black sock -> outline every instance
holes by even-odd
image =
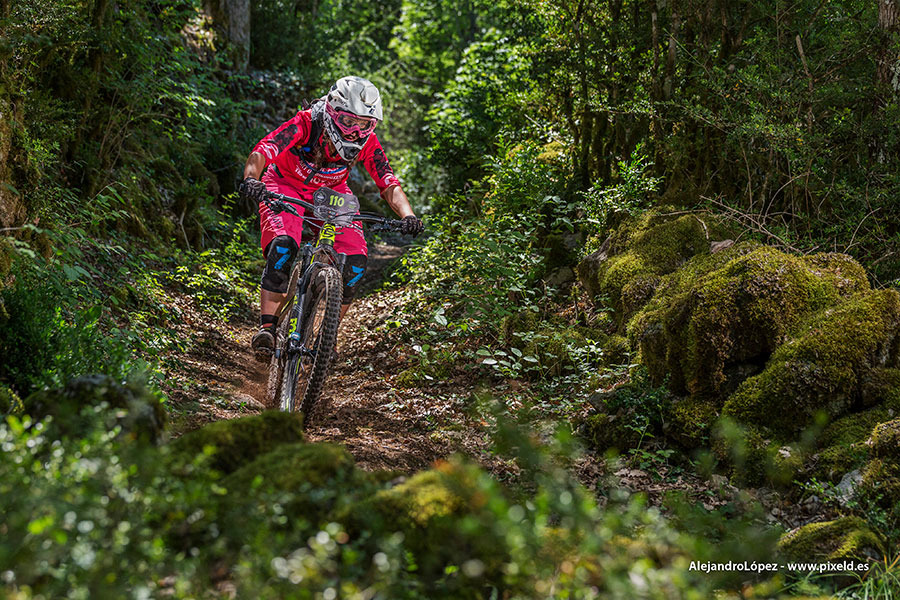
[[[275,327],[277,324],[277,318],[273,315],[260,315],[260,328],[268,330],[274,334]]]

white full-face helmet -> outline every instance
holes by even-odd
[[[369,81],[361,77],[347,76],[338,80],[325,97],[324,128],[342,159],[351,161],[355,159],[374,130],[378,122],[383,118],[381,97],[377,88]]]

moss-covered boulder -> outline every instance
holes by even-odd
[[[875,426],[884,421],[889,420],[892,410],[886,407],[878,407],[846,415],[827,425],[817,441],[817,450],[811,472],[820,479],[837,482],[847,473],[858,468],[870,457],[870,447],[866,442]]]
[[[872,458],[865,466],[862,473],[862,480],[858,493],[861,503],[884,510],[884,519],[895,528],[900,527],[900,419],[896,418],[876,425],[873,429],[870,438],[866,443],[870,446]]]
[[[630,381],[611,390],[598,392],[591,396],[588,401],[593,409],[589,415],[578,418],[575,424],[581,436],[593,447],[601,450],[612,449],[623,451],[639,446],[643,442],[648,442],[663,432],[667,415],[674,400],[664,387],[654,387],[650,385],[644,373],[638,370]]]
[[[898,460],[900,457],[900,419],[893,420],[881,423],[875,426],[871,435],[871,441],[872,451],[875,457]]]
[[[81,437],[96,429],[121,427],[123,438],[144,440],[155,443],[161,440],[166,422],[166,413],[161,402],[161,398],[139,382],[121,383],[106,375],[89,375],[72,380],[60,389],[38,391],[28,396],[24,402],[24,412],[37,421],[49,416],[53,418],[47,432],[48,436],[71,437]]]
[[[438,464],[437,468],[417,474],[402,484],[379,492],[370,499],[354,507],[347,513],[356,523],[359,530],[392,530],[402,532],[406,547],[412,552],[419,571],[426,580],[433,580],[446,572],[447,567],[456,569],[470,564],[477,573],[463,580],[451,579],[443,585],[462,585],[469,589],[479,588],[479,582],[502,582],[504,563],[508,561],[507,549],[509,545],[495,525],[497,519],[495,511],[508,508],[496,483],[482,476],[477,467],[456,462]],[[488,506],[489,498],[494,503],[502,502],[505,506]],[[452,596],[452,590],[443,589],[442,596]]]
[[[859,497],[869,504],[888,511],[887,518],[892,521],[895,525],[900,526],[900,462],[891,458],[873,458],[866,465],[862,473],[862,480],[859,491]]]
[[[854,409],[880,400],[864,398],[866,376],[874,370],[884,368],[896,368],[900,362],[900,294],[892,290],[863,291],[835,307],[823,310],[797,330],[788,341],[780,346],[762,373],[746,380],[724,405],[723,414],[745,423],[753,423],[780,434],[795,435],[811,424],[815,414],[822,412],[834,419]]]
[[[705,400],[687,397],[675,399],[668,405],[665,416],[664,431],[667,437],[676,441],[687,448],[694,448],[706,446],[712,429],[719,417],[719,412],[714,403]]]
[[[599,250],[584,259],[577,270],[581,283],[595,302],[606,304],[614,309],[618,324],[621,328],[634,313],[650,300],[661,276],[673,272],[693,256],[710,253],[710,239],[721,239],[729,233],[714,217],[704,214],[685,214],[660,208],[643,214],[620,225]]]
[[[210,466],[223,473],[228,474],[253,461],[258,457],[271,451],[281,444],[290,444],[303,441],[302,424],[302,416],[298,413],[289,413],[277,411],[268,411],[261,414],[237,419],[217,421],[186,434],[171,443],[172,456],[175,461],[191,462],[195,457],[206,452],[210,453]]]
[[[860,517],[848,516],[831,521],[812,523],[793,530],[782,537],[778,545],[779,549],[787,558],[799,561],[853,559],[863,561],[870,557],[882,555],[885,549],[884,543],[868,526]]]
[[[793,256],[769,247],[746,244],[737,244],[719,253],[697,257],[661,282],[652,300],[630,323],[628,329],[632,344],[640,349],[642,362],[646,365],[654,382],[660,382],[668,377],[668,384],[674,392],[721,402],[742,380],[760,371],[768,358],[798,324],[817,311],[836,304],[857,291],[869,289],[863,268],[844,255]]]
[[[300,520],[314,527],[318,527],[332,520],[336,512],[376,489],[375,478],[356,468],[354,459],[344,447],[337,444],[319,443],[315,444],[299,443],[281,444],[271,451],[260,455],[223,479],[222,484],[236,500],[237,504],[242,506],[246,503],[270,502],[277,497],[279,503],[293,520]]]

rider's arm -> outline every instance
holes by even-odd
[[[266,166],[266,161],[264,155],[254,150],[249,156],[244,167],[243,178],[246,179],[249,177],[256,179],[260,178],[262,172]]]
[[[384,198],[395,213],[401,218],[409,216],[414,216],[409,200],[399,185],[394,185],[381,192]]]

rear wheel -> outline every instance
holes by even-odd
[[[266,408],[274,408],[279,402],[279,397],[285,370],[285,351],[287,338],[290,332],[290,314],[293,305],[289,304],[284,309],[275,331],[275,349],[269,363],[268,376],[265,404]]]

